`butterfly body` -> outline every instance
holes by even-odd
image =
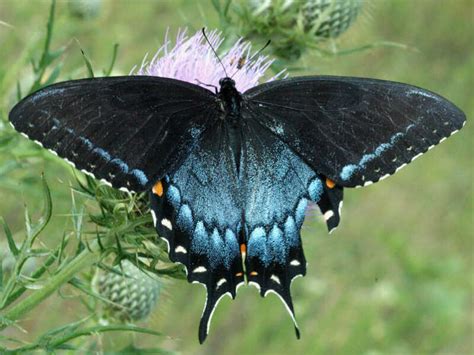
[[[239,93],[232,78],[222,78],[217,93],[187,82],[159,77],[129,76],[70,81],[45,88],[24,99],[13,108],[9,116],[12,125],[26,136],[74,164],[77,168],[119,188],[136,191],[149,191],[153,221],[159,236],[167,242],[170,259],[186,266],[188,281],[202,283],[207,289],[207,299],[199,329],[200,342],[206,338],[214,309],[223,295],[236,296],[237,288],[246,281],[259,289],[262,297],[273,292],[280,297],[292,317],[298,334],[290,291],[291,280],[306,273],[306,262],[301,243],[300,233],[308,202],[319,205],[330,232],[339,225],[344,188],[368,185],[392,174],[461,128],[465,122],[465,116],[455,105],[438,95],[410,85],[373,79],[323,76],[303,77],[270,82]]]
[[[240,167],[243,133],[242,127],[246,124],[242,119],[241,112],[242,98],[241,93],[238,92],[235,86],[235,81],[227,77],[220,80],[220,89],[216,96],[220,107],[221,113],[222,124],[225,125],[224,132],[222,132],[228,136],[229,148],[232,149],[234,158],[235,166],[237,175],[239,175]]]

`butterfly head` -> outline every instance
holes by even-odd
[[[235,81],[232,78],[228,77],[224,77],[219,80],[220,89],[219,91],[219,95],[221,99],[229,104],[230,104],[231,101],[240,102],[240,95],[236,87]]]
[[[219,80],[219,84],[221,88],[221,91],[231,88],[235,88],[235,81],[229,77],[225,77]]]

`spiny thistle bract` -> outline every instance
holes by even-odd
[[[10,274],[14,270],[16,261],[15,256],[11,252],[6,242],[1,241],[0,244],[0,266],[5,274]],[[21,268],[21,275],[28,276],[32,274],[38,266],[34,258],[30,256],[24,263]]]
[[[128,260],[122,260],[121,265],[115,266],[112,270],[100,271],[96,282],[97,292],[109,302],[104,302],[104,312],[103,317],[107,319],[117,319],[123,321],[137,321],[142,320],[148,317],[156,304],[163,284],[156,277],[148,274],[141,270]]]
[[[236,7],[235,12],[240,21],[243,34],[249,38],[271,39],[275,55],[286,60],[296,60],[307,48],[313,48],[328,39],[338,37],[348,29],[355,21],[362,7],[362,0],[310,0],[306,1],[294,0],[268,0],[264,1],[248,0]]]

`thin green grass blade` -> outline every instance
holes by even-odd
[[[119,44],[117,43],[115,43],[113,48],[113,52],[111,62],[107,70],[104,70],[104,76],[110,76],[114,67],[116,60],[118,52]]]
[[[49,222],[51,218],[52,214],[52,201],[50,189],[43,174],[42,176],[42,183],[44,203],[42,216],[41,216],[36,224],[32,226],[31,231],[31,245],[36,238],[43,230]]]
[[[19,250],[16,245],[15,241],[14,241],[12,233],[8,225],[3,218],[0,217],[0,221],[3,227],[4,231],[8,244],[9,248],[11,253],[16,257],[18,256],[20,251]]]
[[[89,59],[81,47],[80,50],[87,69],[88,75],[90,78],[94,78],[94,73],[92,65]]]

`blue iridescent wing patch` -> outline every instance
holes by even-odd
[[[256,120],[284,142],[314,170],[344,187],[352,187],[365,186],[388,177],[463,127],[465,120],[465,114],[453,104],[441,96],[420,88],[405,84],[373,79],[342,77],[319,76],[294,78],[270,82],[253,88],[244,93],[248,108],[252,113]]]

